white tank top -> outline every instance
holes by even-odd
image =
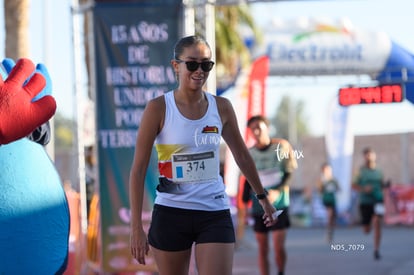
[[[160,175],[160,182],[157,188],[155,203],[167,206],[181,208],[199,210],[221,210],[229,208],[229,203],[222,177],[220,175],[220,163],[219,150],[221,138],[222,124],[214,96],[208,93],[204,93],[208,101],[208,109],[202,118],[195,120],[188,119],[181,114],[175,102],[174,92],[170,91],[164,95],[166,107],[164,125],[155,142],[155,146],[158,153],[158,164]]]

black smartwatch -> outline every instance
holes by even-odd
[[[255,195],[258,200],[261,200],[266,198],[268,194],[268,192],[265,188],[264,191],[265,192],[261,194],[257,194]]]

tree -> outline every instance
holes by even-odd
[[[248,34],[253,42],[257,43],[261,43],[262,39],[262,34],[256,25],[253,17],[247,4],[232,5],[216,4],[215,9],[215,44],[216,56],[217,88],[225,87],[234,82],[240,70],[251,63],[251,55],[245,39]],[[195,19],[195,33],[204,36],[206,28],[211,27],[204,24],[205,16],[204,6],[196,6]]]
[[[28,57],[29,53],[29,39],[28,35],[29,21],[29,0],[4,0],[4,7],[5,29],[5,53],[6,57],[16,60],[23,57]]]
[[[215,11],[216,15],[215,32],[216,40],[217,84],[218,87],[222,87],[234,81],[240,69],[250,64],[251,62],[251,55],[245,40],[246,36],[246,31],[252,33],[254,40],[259,44],[262,40],[262,35],[256,25],[248,5],[244,4],[228,6],[216,6]]]
[[[304,137],[310,135],[310,132],[307,123],[305,111],[305,103],[301,100],[295,102],[287,95],[283,96],[281,101],[273,118],[270,119],[271,123],[276,129],[277,136],[289,140],[293,144],[295,144]]]
[[[55,147],[62,151],[69,151],[73,150],[73,145],[75,137],[74,134],[74,130],[76,126],[74,121],[65,117],[61,114],[58,111],[54,117],[55,143]]]

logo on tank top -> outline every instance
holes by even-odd
[[[216,126],[210,126],[206,125],[208,126],[203,127],[200,134],[199,128],[195,129],[194,136],[194,141],[196,146],[209,145],[219,145],[221,140],[221,136],[219,134],[219,128]]]
[[[219,133],[218,128],[217,126],[208,126],[208,125],[204,127],[202,131],[202,133],[214,133],[218,134]]]

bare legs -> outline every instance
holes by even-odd
[[[379,251],[381,239],[381,225],[382,217],[380,216],[375,215],[373,219],[374,231],[374,247],[376,251]]]
[[[380,254],[379,252],[381,240],[382,230],[381,231],[382,216],[377,215],[373,215],[371,223],[369,224],[364,225],[363,230],[364,228],[364,233],[369,234],[371,231],[371,224],[374,229],[374,257],[376,260],[380,259]]]
[[[328,242],[332,242],[334,229],[335,228],[336,218],[335,208],[333,207],[328,207],[326,208],[328,217],[327,232],[327,238]]]
[[[284,272],[286,264],[287,259],[287,255],[285,247],[286,234],[286,230],[276,230],[272,232],[272,239],[274,250],[275,263],[280,273]],[[270,275],[270,266],[268,258],[269,250],[268,234],[264,233],[257,233],[257,231],[255,235],[258,243],[258,251],[259,249],[258,258],[258,262],[260,271],[262,275]]]
[[[224,275],[231,275],[232,271],[234,250],[234,243],[206,243],[204,244],[199,244],[195,246],[195,257],[197,266],[198,274],[203,275],[217,274]],[[158,269],[159,275],[188,275],[191,256],[191,249],[175,252],[159,250],[153,247],[151,247]]]
[[[157,266],[159,274],[162,275],[188,275],[191,256],[191,249],[183,251],[179,251],[175,252],[167,251],[160,250],[153,247],[151,247]]]
[[[258,245],[258,262],[259,268],[261,275],[269,275],[269,265],[268,254],[269,250],[268,235],[267,233],[258,233],[256,232],[255,234]]]
[[[275,258],[276,264],[278,268],[279,273],[284,272],[287,260],[287,255],[285,247],[286,234],[286,230],[275,230],[277,231],[273,231],[273,243],[275,250]]]
[[[234,251],[234,243],[206,243],[202,244],[197,244],[195,247],[195,256],[198,273],[198,275],[209,275],[213,274],[232,275],[232,271]]]

